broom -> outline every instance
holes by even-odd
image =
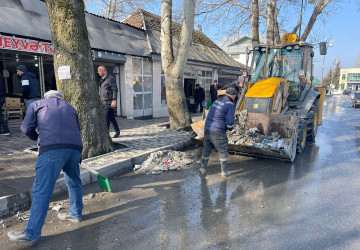
[[[81,166],[90,172],[97,176],[97,179],[101,190],[105,190],[111,192],[111,188],[108,179],[100,175],[97,171],[90,167],[85,165],[81,164]]]

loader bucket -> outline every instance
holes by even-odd
[[[297,133],[299,121],[298,117],[285,115],[273,114],[252,113],[248,113],[248,120],[246,124],[247,129],[256,127],[260,130],[260,134],[267,136],[274,132],[278,132],[282,138],[286,138],[290,140],[289,146],[283,149],[273,148],[262,148],[254,146],[241,145],[229,144],[228,150],[233,153],[247,156],[263,158],[270,158],[279,159],[292,162],[296,155],[297,137]],[[202,145],[204,141],[197,139],[193,138],[194,144]]]

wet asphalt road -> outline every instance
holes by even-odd
[[[252,158],[232,155],[230,159],[231,176],[225,179],[220,178],[220,170],[217,152],[213,152],[207,176],[200,176],[197,171],[197,166],[179,171],[152,175],[130,173],[110,179],[114,193],[100,193],[94,198],[85,199],[84,221],[78,224],[60,223],[54,211],[49,211],[41,240],[33,249],[234,249],[360,249],[360,170],[360,109],[352,108],[348,96],[337,96],[327,99],[323,117],[323,125],[319,127],[315,145],[307,145],[305,150],[301,155],[297,155],[293,163]],[[8,230],[18,230],[25,226],[25,222],[17,223],[14,218],[8,222],[8,228],[0,232],[0,249],[22,249],[22,245],[10,243],[5,235]],[[84,188],[84,194],[91,194],[99,189],[95,184]],[[200,155],[200,150],[193,151]]]

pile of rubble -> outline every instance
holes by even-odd
[[[247,129],[246,124],[248,117],[248,111],[245,109],[239,113],[236,117],[234,127],[232,131],[228,133],[229,140],[229,144],[241,145],[269,149],[267,148],[279,149],[283,149],[287,150],[290,143],[290,139],[286,138],[281,138],[280,134],[277,132],[272,133],[270,136],[266,136],[260,133],[259,129],[255,127]]]
[[[196,156],[192,153],[187,153],[178,151],[166,150],[161,150],[150,154],[148,158],[139,165],[135,165],[134,170],[142,172],[147,172],[147,174],[159,174],[163,171],[179,170],[183,167],[189,166],[195,163],[199,162]]]

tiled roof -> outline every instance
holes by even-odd
[[[210,63],[234,67],[239,68],[244,68],[244,65],[241,64],[233,59],[210,39],[206,35],[199,31],[194,30],[193,34],[193,38],[188,59],[191,60]],[[161,33],[161,17],[159,16],[141,9],[138,9],[122,21],[123,23],[140,28],[144,28],[146,31],[148,36],[150,47],[151,52],[154,53],[160,54],[161,50],[160,31]],[[174,37],[174,42],[175,48],[178,43],[178,39],[180,35],[181,29],[181,25],[172,21],[172,33]]]

